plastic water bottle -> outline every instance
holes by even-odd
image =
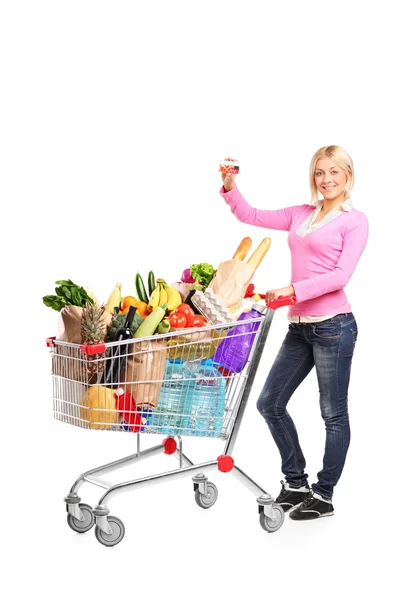
[[[230,372],[234,373],[238,373],[242,371],[247,363],[256,334],[262,321],[257,321],[252,323],[240,324],[232,328],[218,347],[214,357],[214,362],[222,366]],[[265,307],[254,303],[251,310],[243,313],[238,317],[237,321],[259,318]]]
[[[150,430],[156,433],[165,433],[178,435],[182,433],[182,425],[183,415],[189,404],[193,391],[193,383],[191,371],[183,362],[178,360],[174,361],[168,360],[165,370],[164,381],[161,387],[158,402],[157,408],[152,411]]]
[[[212,365],[212,361],[202,361],[202,362],[192,374],[194,380],[193,391],[190,406],[185,409],[185,415],[182,424],[183,434],[190,435],[217,437],[221,435],[223,427],[226,392],[226,383],[225,379],[217,369]]]

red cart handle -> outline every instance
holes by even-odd
[[[293,294],[292,296],[280,296],[277,298],[270,301],[267,305],[268,308],[274,310],[283,306],[292,305],[296,304],[296,298]]]

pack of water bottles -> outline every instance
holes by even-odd
[[[157,409],[153,411],[148,427],[149,432],[212,437],[222,437],[228,433],[230,421],[234,418],[234,407],[231,399],[236,395],[244,377],[243,372],[248,362],[249,358],[265,307],[254,304],[250,311],[242,313],[234,326],[230,326],[227,334],[218,345],[215,355],[211,358],[196,360],[168,359],[158,400]]]

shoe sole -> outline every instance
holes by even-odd
[[[312,518],[308,519],[300,519],[292,518],[292,520],[299,521],[309,521],[316,520],[319,518],[325,517],[334,516],[334,512],[330,512],[330,513],[321,514],[317,517]]]

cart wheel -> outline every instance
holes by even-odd
[[[106,546],[114,546],[118,544],[123,538],[125,534],[125,528],[121,520],[113,516],[109,516],[107,519],[113,530],[111,534],[106,534],[100,527],[96,526],[95,531],[95,535],[98,541],[102,544]]]
[[[195,500],[199,507],[206,509],[214,505],[217,499],[218,495],[218,491],[216,485],[210,482],[207,482],[207,486],[206,490],[208,494],[204,495],[200,493],[199,489],[195,489]]]
[[[283,508],[279,505],[274,505],[273,507],[274,515],[276,520],[274,521],[268,517],[262,512],[259,517],[261,527],[268,532],[274,532],[278,530],[282,525],[285,518],[285,514]]]
[[[90,530],[93,526],[95,522],[95,519],[92,511],[92,507],[86,504],[79,504],[79,507],[83,514],[85,520],[80,521],[70,513],[67,516],[67,522],[71,529],[78,533],[84,533]]]

